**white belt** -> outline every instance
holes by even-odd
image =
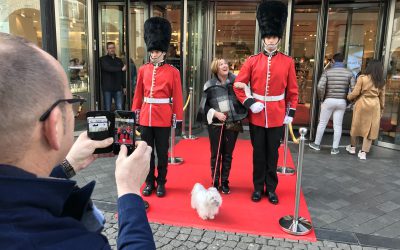
[[[173,98],[156,98],[144,97],[144,102],[151,104],[168,104],[172,103]]]
[[[262,101],[270,102],[283,100],[285,98],[285,94],[282,94],[278,96],[267,96],[259,95],[255,93],[253,93],[252,96],[256,99]]]

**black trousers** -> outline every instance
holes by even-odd
[[[251,140],[253,148],[253,183],[255,191],[264,191],[264,184],[266,187],[266,191],[275,192],[278,182],[277,171],[276,173],[277,167],[278,158],[279,156],[278,151],[283,134],[283,126],[281,127],[266,128],[250,124],[250,132]]]
[[[168,159],[169,139],[171,127],[150,127],[142,126],[141,132],[141,136],[142,140],[146,142],[150,146],[151,146],[153,150],[151,154],[150,169],[149,173],[146,179],[146,183],[149,184],[154,185],[155,179],[157,182],[157,184],[165,184],[166,182]],[[155,150],[157,153],[157,158],[158,162],[157,166],[158,176],[156,179],[155,174]]]
[[[222,126],[208,125],[208,130],[210,143],[211,159],[211,178],[214,178],[215,165],[218,158],[215,180],[213,180],[213,184],[218,183],[221,178],[221,183],[229,183],[229,176],[231,168],[232,159],[232,155],[239,132],[228,130],[224,127],[223,133],[221,139],[221,143],[220,147],[219,156],[217,156],[218,151],[218,147],[220,136]],[[222,171],[220,171],[221,161],[222,163]]]

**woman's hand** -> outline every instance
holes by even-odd
[[[214,118],[215,117],[219,120],[223,122],[225,122],[226,118],[226,115],[220,112],[216,111],[214,114]]]
[[[240,82],[235,82],[234,85],[235,88],[240,89],[245,89],[246,86],[248,86],[244,83]]]

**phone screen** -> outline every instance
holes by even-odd
[[[119,151],[120,145],[126,145],[128,149],[128,154],[132,153],[135,145],[135,119],[134,112],[122,111],[116,111],[115,114],[114,140],[114,153],[118,153]]]
[[[110,112],[106,111],[88,111],[86,116],[87,120],[88,137],[93,140],[103,140],[107,138],[111,137],[114,130],[114,114]],[[113,144],[108,147],[104,148],[98,148],[93,152],[96,154],[107,153],[112,152],[113,148]]]

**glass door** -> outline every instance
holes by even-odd
[[[112,41],[115,45],[115,53],[117,57],[121,58],[125,65],[128,65],[126,52],[127,40],[125,9],[126,8],[124,3],[99,3],[99,17],[98,21],[99,27],[99,57],[105,56],[107,53],[107,43]],[[122,109],[130,108],[127,104],[127,100],[126,95],[124,95]],[[127,78],[126,77],[125,82],[128,83]],[[100,71],[102,71],[99,64]],[[102,91],[100,91],[101,95],[102,97]],[[102,106],[98,108],[102,109]],[[100,89],[102,87],[99,85]],[[101,72],[100,75],[101,78]]]
[[[341,53],[345,55],[345,66],[352,71],[356,78],[365,68],[369,60],[375,57],[376,50],[375,50],[378,39],[377,31],[378,27],[379,7],[372,4],[369,7],[359,8],[355,6],[348,8],[336,7],[334,5],[329,9],[328,20],[328,26],[325,56],[326,61],[332,59],[334,54]],[[351,130],[352,112],[351,110],[345,113],[343,120],[343,130]],[[332,122],[329,122],[328,127],[332,128]]]
[[[84,106],[80,116],[75,120],[75,130],[86,130],[86,124],[85,113],[91,109],[92,100],[91,99],[91,88],[90,75],[88,63],[91,51],[89,48],[89,36],[90,38],[88,11],[91,7],[89,1],[83,0],[74,0],[66,1],[59,0],[55,1],[57,36],[58,58],[67,75],[72,93],[83,97],[88,101],[84,103]]]
[[[387,70],[385,104],[385,108],[381,119],[379,140],[383,144],[389,143],[392,148],[400,149],[400,1],[398,0],[396,4],[393,23],[392,22],[393,27],[391,35],[390,44],[389,60]]]
[[[312,99],[313,81],[314,67],[315,61],[314,54],[316,46],[317,22],[317,18],[319,10],[319,6],[295,6],[292,27],[292,38],[291,55],[294,59],[299,91],[299,98],[296,113],[293,124],[299,126],[309,126],[310,122],[310,111]]]

